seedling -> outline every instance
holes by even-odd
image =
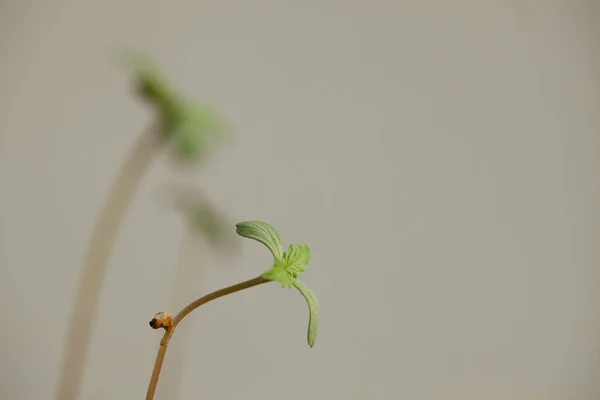
[[[177,151],[176,155],[178,159],[198,161],[204,158],[223,136],[225,130],[223,121],[208,105],[186,99],[179,91],[174,88],[162,73],[153,60],[140,53],[134,53],[128,58],[129,64],[136,76],[138,92],[154,107],[161,119],[163,133],[174,142]]]
[[[150,58],[138,53],[129,53],[126,62],[133,74],[136,86],[144,99],[157,111],[159,122],[158,126],[141,136],[118,173],[117,178],[110,191],[95,225],[85,259],[81,278],[78,286],[66,339],[67,346],[59,377],[57,400],[76,400],[83,380],[83,374],[93,330],[93,322],[96,317],[108,264],[122,220],[155,156],[167,145],[173,144],[176,150],[174,157],[177,161],[198,163],[206,159],[223,136],[225,129],[220,117],[208,107],[189,100],[171,85],[154,62]],[[209,215],[201,215],[208,220],[217,220]],[[210,213],[212,209],[209,207],[205,209]]]
[[[304,297],[307,303],[309,311],[309,318],[307,338],[308,345],[312,348],[316,342],[319,323],[319,306],[315,296],[309,288],[303,283],[299,279],[311,261],[311,251],[308,245],[302,244],[289,245],[288,249],[284,252],[282,246],[280,236],[276,229],[268,223],[259,221],[249,221],[236,224],[236,232],[240,236],[258,241],[267,247],[274,257],[273,265],[267,271],[257,277],[216,291],[199,298],[185,307],[175,316],[168,312],[158,312],[150,322],[150,326],[154,329],[164,329],[164,334],[161,340],[145,400],[153,400],[167,348],[175,330],[185,317],[199,307],[215,299],[263,284],[270,282],[277,282],[285,288],[295,287]]]

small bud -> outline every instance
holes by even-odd
[[[149,325],[154,329],[164,328],[167,329],[171,327],[172,325],[172,314],[168,312],[160,312],[156,314],[155,314],[154,318],[149,322]]]

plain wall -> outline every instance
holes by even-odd
[[[150,109],[137,98],[117,56],[122,49],[131,47],[149,52],[187,95],[209,102],[227,118],[235,134],[200,171],[177,171],[164,155],[156,159],[129,209],[112,253],[81,391],[80,399],[131,399],[144,397],[161,334],[147,326],[156,311],[175,311],[197,296],[253,276],[270,267],[270,255],[261,245],[239,238],[240,251],[230,257],[217,256],[160,197],[164,185],[173,182],[200,189],[234,221],[261,219],[277,226],[286,244],[306,241],[313,250],[313,260],[303,278],[320,299],[322,314],[318,344],[311,350],[305,340],[308,313],[301,295],[272,284],[222,299],[194,314],[173,340],[157,398],[184,399],[557,399],[594,400],[600,398],[600,178],[600,1],[305,1],[5,0],[0,3],[0,291],[4,325],[0,333],[0,386],[3,400],[54,399],[65,342],[65,335],[87,245],[100,208],[128,151],[153,120]]]

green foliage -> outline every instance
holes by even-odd
[[[300,292],[304,297],[307,303],[309,310],[309,321],[307,337],[308,344],[312,348],[316,341],[319,322],[319,305],[315,296],[312,291],[311,292],[305,284],[298,280],[294,280],[293,284]]]
[[[179,155],[184,159],[194,159],[205,158],[218,142],[222,135],[223,130],[223,125],[216,113],[206,106],[194,104],[184,104],[178,111],[177,118],[174,119],[172,126],[171,133],[176,144]]]
[[[265,245],[271,252],[275,260],[280,260],[282,256],[282,248],[280,236],[276,229],[274,227],[267,223],[259,221],[248,221],[236,224],[236,231],[238,235],[258,241]]]
[[[291,287],[296,279],[302,274],[310,262],[311,256],[310,248],[306,245],[290,245],[287,251],[283,255],[281,259],[276,259],[273,266],[262,275],[266,278],[281,283],[283,287]]]
[[[223,135],[224,131],[224,123],[215,111],[205,105],[187,100],[181,93],[173,87],[154,61],[147,56],[140,53],[135,52],[130,54],[126,61],[133,73],[136,84],[142,96],[152,104],[160,114],[167,134],[175,141],[177,153],[182,160],[196,160],[205,158]]]
[[[272,252],[274,259],[274,265],[261,276],[266,279],[280,283],[284,287],[289,288],[293,286],[303,295],[307,303],[309,310],[309,322],[307,340],[310,347],[315,345],[319,323],[319,306],[315,296],[309,288],[297,279],[302,275],[311,260],[311,252],[309,246],[304,244],[290,245],[286,251],[282,253],[282,248],[280,236],[276,229],[271,225],[267,223],[259,221],[249,221],[236,224],[236,232],[241,236],[255,240],[265,245]]]

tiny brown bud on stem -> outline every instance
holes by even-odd
[[[146,396],[146,400],[153,400],[168,344],[175,329],[182,320],[190,313],[199,307],[211,301],[224,296],[271,281],[261,276],[215,291],[196,300],[189,304],[184,308],[173,318],[172,314],[167,312],[158,312],[150,322],[150,326],[154,329],[164,328],[165,332],[161,340],[154,367]]]
[[[157,329],[161,328],[168,329],[172,327],[172,322],[173,318],[171,313],[167,312],[160,312],[156,314],[155,314],[154,318],[149,322],[149,324],[153,329]]]

